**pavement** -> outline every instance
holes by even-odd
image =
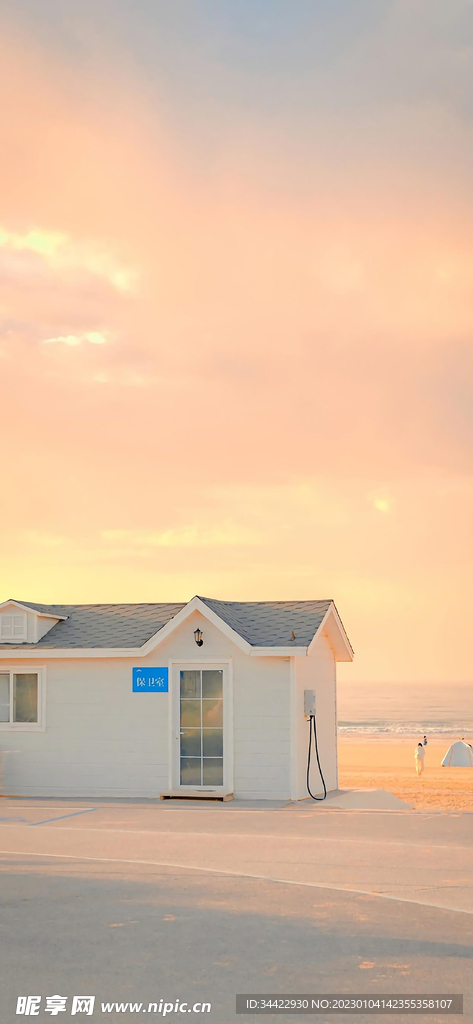
[[[235,1016],[235,993],[464,993],[464,1020],[473,1020],[473,889],[472,884],[473,814],[418,813],[407,809],[347,809],[331,804],[279,804],[254,807],[238,803],[207,805],[177,801],[73,801],[0,799],[0,1023],[10,1024],[21,1019],[15,1012],[18,995],[53,995],[96,994],[94,1020],[114,1022],[149,1018],[132,1011],[100,1013],[100,1002],[184,1000],[212,1002],[207,1019],[218,1024],[251,1018]],[[268,1014],[263,1020],[301,1020],[299,1016]],[[456,1019],[441,1013],[420,1018],[431,1022]],[[335,1013],[314,1018],[335,1023],[347,1017]],[[382,1017],[356,1014],[353,1021],[374,1021]],[[395,1021],[412,1019],[406,1015],[395,1015]]]
[[[366,810],[403,810],[412,808],[412,804],[402,800],[394,794],[384,789],[370,789],[338,790],[327,794],[326,801],[326,808],[330,808]],[[303,801],[296,806],[304,807],[307,802]]]

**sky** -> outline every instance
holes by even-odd
[[[4,4],[0,19],[0,63],[2,80],[0,190],[0,402],[3,409],[0,596],[45,602],[186,601],[196,594],[238,600],[334,598],[355,650],[355,663],[340,667],[342,680],[385,681],[472,680],[473,420],[473,3],[469,0],[161,0],[41,0]]]

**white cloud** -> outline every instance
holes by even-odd
[[[83,335],[84,339],[93,344],[106,344],[107,340],[104,335],[98,332],[92,331],[94,332],[87,332]]]
[[[0,248],[13,251],[30,251],[40,256],[51,266],[59,270],[64,268],[84,270],[106,280],[119,292],[131,292],[136,284],[137,275],[136,271],[121,265],[114,255],[105,251],[99,243],[93,240],[76,240],[62,232],[33,229],[24,234],[10,232],[0,227]]]
[[[103,334],[93,331],[91,332],[86,332],[80,335],[69,334],[71,335],[53,337],[46,339],[44,339],[43,344],[61,343],[71,347],[75,347],[85,342],[98,345],[107,344],[107,339]]]

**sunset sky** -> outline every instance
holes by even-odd
[[[1,17],[0,360],[3,483],[0,596],[48,602],[185,601],[197,593],[225,600],[334,598],[356,652],[355,664],[340,667],[343,680],[472,680],[473,452],[473,2],[467,0],[90,0],[15,0]]]

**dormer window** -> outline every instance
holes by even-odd
[[[3,641],[22,641],[27,639],[27,617],[26,613],[2,613],[0,616],[0,639]]]

